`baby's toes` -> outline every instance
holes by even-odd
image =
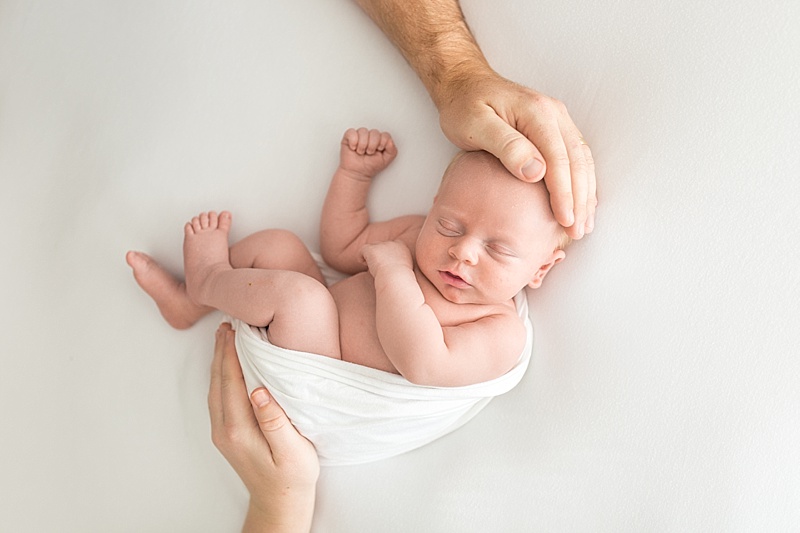
[[[208,223],[207,228],[210,229],[216,229],[218,226],[218,214],[214,211],[212,211],[208,213]]]
[[[231,213],[227,211],[224,211],[219,214],[218,221],[218,227],[224,231],[228,231],[231,227],[232,217]]]
[[[204,212],[199,215],[199,219],[200,229],[203,230],[208,228],[209,226],[209,213],[205,212]]]
[[[195,216],[189,221],[189,225],[191,225],[193,232],[196,233],[200,232],[202,230],[201,215],[199,214]]]

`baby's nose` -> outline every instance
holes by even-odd
[[[478,254],[479,248],[477,244],[470,239],[459,239],[449,250],[451,257],[470,265],[475,265],[478,261]]]

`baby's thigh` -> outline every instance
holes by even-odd
[[[276,308],[271,322],[268,328],[268,337],[271,343],[283,348],[314,353],[341,359],[339,336],[339,320],[337,308],[332,296],[324,285],[312,278],[298,274],[289,283],[281,284],[280,304]]]
[[[299,237],[290,231],[281,229],[266,229],[250,235],[239,241],[230,247],[230,263],[235,268],[254,268],[276,270],[285,270],[303,273],[323,283],[325,282],[320,270],[307,247]]]

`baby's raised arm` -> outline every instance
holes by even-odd
[[[342,272],[350,274],[366,270],[361,254],[361,248],[366,244],[398,239],[412,247],[423,221],[424,217],[413,215],[401,217],[382,222],[372,223],[366,205],[367,196],[372,179],[392,162],[397,154],[397,150],[389,133],[360,128],[346,130],[341,143],[340,163],[331,181],[322,212],[320,234],[322,256],[327,264]]]

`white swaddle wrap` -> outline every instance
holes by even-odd
[[[266,328],[256,328],[234,319],[236,346],[249,392],[264,385],[282,407],[298,430],[314,444],[322,465],[348,465],[388,458],[424,445],[456,429],[474,417],[493,397],[507,392],[519,383],[529,363],[532,347],[532,330],[525,291],[515,297],[516,308],[525,325],[527,334],[526,345],[515,367],[502,376],[487,382],[462,387],[437,387],[414,385],[399,375],[316,354],[285,349],[272,345],[267,339]]]

